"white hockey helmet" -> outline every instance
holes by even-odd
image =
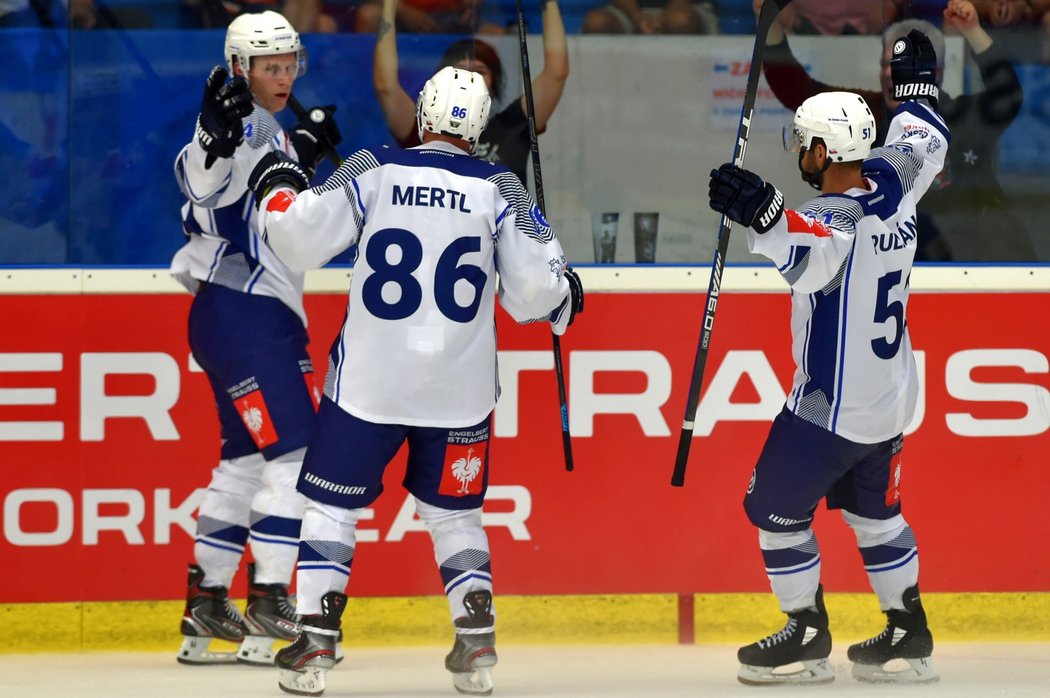
[[[862,160],[868,155],[876,134],[876,125],[873,113],[862,97],[851,92],[825,92],[806,99],[796,111],[793,120],[791,145],[797,148],[810,149],[814,138],[820,138],[826,145],[829,162],[842,162]]]
[[[422,142],[424,131],[456,137],[468,142],[471,153],[477,147],[478,139],[488,122],[491,101],[485,80],[480,74],[451,66],[447,66],[438,71],[427,81],[419,95],[417,103],[417,115],[418,135]]]
[[[245,73],[249,72],[252,57],[295,53],[298,64],[297,77],[305,74],[307,66],[306,49],[301,43],[299,35],[288,21],[279,13],[272,11],[266,11],[259,13],[243,14],[235,18],[228,27],[225,42],[225,57],[229,71],[233,75],[235,63],[240,64]]]

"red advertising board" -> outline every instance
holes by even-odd
[[[586,310],[563,341],[577,470],[565,473],[549,334],[541,325],[518,326],[499,313],[503,390],[491,446],[492,486],[486,512],[497,590],[507,594],[687,592],[759,592],[768,590],[755,532],[742,511],[741,500],[771,418],[780,409],[791,376],[786,293],[726,294],[721,301],[685,488],[669,485],[698,333],[703,294],[667,293],[589,294]],[[3,505],[1,602],[182,599],[191,551],[194,509],[217,459],[218,430],[207,380],[191,363],[185,335],[188,295],[26,295],[0,297],[5,329],[0,339],[0,501]],[[920,421],[905,442],[902,487],[904,511],[920,543],[923,591],[1050,591],[1050,558],[1043,553],[1050,529],[1043,505],[1050,497],[1047,457],[1050,452],[1050,327],[1044,322],[1050,294],[913,294],[908,319],[925,378]],[[400,596],[441,592],[427,534],[413,518],[397,463],[387,471],[386,492],[362,523],[350,590],[354,595]],[[816,526],[823,553],[824,581],[839,592],[868,589],[852,534],[836,512],[821,511]],[[315,364],[320,366],[344,313],[343,295],[308,295]]]

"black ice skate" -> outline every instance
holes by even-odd
[[[454,687],[462,694],[487,696],[493,692],[491,669],[498,662],[495,648],[494,618],[491,612],[492,594],[488,590],[469,591],[463,601],[468,615],[455,619],[456,634],[454,646],[445,659],[446,669],[452,673]]]
[[[279,671],[279,686],[283,691],[297,695],[318,696],[324,692],[326,685],[326,672],[336,664],[336,647],[340,632],[340,621],[347,602],[347,596],[337,592],[328,592],[322,598],[322,614],[302,616],[300,631],[295,641],[277,653],[274,662]]]
[[[832,638],[828,628],[828,618],[824,604],[822,588],[818,586],[816,597],[816,610],[804,609],[788,613],[788,621],[783,629],[752,644],[738,649],[738,659],[741,664],[738,676],[739,682],[750,685],[789,684],[820,684],[832,682],[835,677],[834,670],[828,659],[832,644]],[[803,666],[799,669],[790,667],[799,663]]]
[[[250,632],[244,639],[237,653],[237,661],[257,665],[272,666],[274,658],[273,646],[276,641],[293,641],[298,635],[300,619],[289,599],[287,584],[256,584],[255,579],[255,564],[251,562],[248,566],[248,577],[249,581],[247,606],[245,612],[245,622]]]
[[[236,662],[236,652],[209,652],[210,641],[215,638],[239,644],[248,632],[243,617],[228,597],[228,590],[224,587],[204,587],[200,585],[204,578],[204,571],[198,566],[192,563],[189,567],[187,601],[181,624],[181,633],[185,637],[176,659],[181,663],[195,665]]]
[[[916,585],[905,590],[903,596],[904,610],[893,609],[886,612],[888,621],[885,629],[877,636],[848,648],[848,659],[853,662],[852,675],[856,680],[871,682],[927,683],[939,680],[939,674],[931,658],[933,647],[933,637],[927,626],[927,622]]]

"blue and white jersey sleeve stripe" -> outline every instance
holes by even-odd
[[[850,197],[825,196],[812,199],[797,210],[788,209],[775,226],[768,233],[760,234],[753,229],[748,230],[749,251],[763,255],[771,259],[794,291],[810,293],[820,290],[834,278],[853,245],[856,225],[864,215],[862,207]]]
[[[500,278],[500,303],[519,324],[547,319],[564,302],[569,292],[568,282],[563,278],[565,259],[560,243],[537,205],[516,176],[509,172],[502,172],[488,179],[494,184],[497,198],[495,209],[498,213],[493,237],[496,242],[496,263]],[[537,266],[546,269],[547,273],[536,273]]]
[[[345,161],[323,185],[296,194],[289,188],[276,188],[260,204],[260,228],[266,231],[266,241],[280,259],[291,269],[301,271],[319,268],[357,241],[364,226],[367,210],[374,202],[366,200],[361,193],[360,181],[381,166],[373,154],[366,150],[356,153]]]

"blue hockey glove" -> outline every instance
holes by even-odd
[[[760,234],[768,232],[781,218],[784,208],[784,197],[773,185],[764,182],[758,175],[727,162],[710,173],[709,198],[711,208],[737,223],[753,228]]]
[[[926,98],[936,107],[939,95],[937,83],[937,57],[931,42],[926,35],[914,28],[908,35],[894,42],[890,64],[891,78],[894,89],[894,99],[902,101]]]
[[[550,319],[554,333],[558,335],[564,334],[567,327],[573,323],[575,316],[583,312],[584,308],[584,290],[578,274],[567,266],[563,272],[565,278],[569,285],[569,294],[560,306],[551,314]]]
[[[261,158],[249,176],[247,186],[256,195],[255,204],[257,209],[262,201],[276,186],[285,186],[294,189],[297,193],[309,188],[309,176],[302,166],[280,151],[271,151]]]
[[[206,160],[206,167],[210,167],[216,158],[230,158],[244,139],[242,119],[253,112],[252,94],[247,82],[243,76],[237,76],[227,84],[228,72],[220,66],[215,66],[211,72],[206,82],[200,114],[196,129],[198,141],[209,156]]]

